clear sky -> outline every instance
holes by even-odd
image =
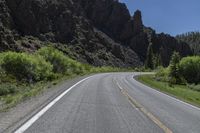
[[[137,10],[138,9],[142,11],[143,22],[145,26],[149,26],[155,29],[158,33],[162,32],[174,35],[191,31],[200,31],[200,0],[118,0],[121,2],[126,3],[131,14],[133,14],[135,10]]]

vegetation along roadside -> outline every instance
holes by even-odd
[[[81,63],[77,61],[72,59],[65,55],[60,51],[52,47],[44,47],[32,54],[28,53],[6,52],[0,53],[0,101],[1,111],[8,109],[14,106],[20,102],[30,97],[35,96],[51,86],[56,84],[61,81],[81,75],[85,75],[93,73],[106,72],[112,72],[123,71],[134,70],[132,69],[123,69],[111,67],[94,67],[90,65]]]
[[[188,102],[197,106],[200,106],[200,56],[195,56],[185,57],[181,59],[178,53],[174,52],[172,56],[170,64],[167,68],[159,67],[155,75],[143,75],[138,77],[137,79],[143,83],[160,91],[166,93],[182,100]]]

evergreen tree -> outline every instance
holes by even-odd
[[[147,52],[147,54],[145,66],[147,68],[154,69],[154,63],[153,59],[154,61],[154,56],[152,46],[152,45],[151,43],[148,47]]]
[[[158,57],[158,61],[157,62],[158,66],[163,66],[161,54],[159,54]]]
[[[154,63],[154,68],[157,68],[159,66],[163,66],[162,63],[162,59],[160,54],[156,54],[154,57],[153,63],[154,61],[153,65]]]
[[[200,55],[200,32],[189,32],[184,34],[178,35],[175,37],[180,41],[181,41],[185,42],[189,44],[195,56],[196,55]]]
[[[171,59],[169,67],[169,71],[170,83],[176,84],[181,82],[181,75],[179,69],[180,56],[178,52],[174,52]]]

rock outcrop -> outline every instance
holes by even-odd
[[[164,64],[168,65],[172,51],[179,51],[184,56],[192,53],[187,44],[178,42],[174,38],[164,34],[157,35],[153,30],[146,30],[147,28],[143,25],[141,12],[139,10],[135,12],[134,16],[132,18],[125,4],[118,2],[118,0],[0,0],[0,51],[10,50],[21,51],[33,51],[49,43],[50,43],[70,56],[83,62],[98,66],[109,65],[123,67],[128,67],[141,66],[146,58],[146,52],[149,44],[152,43],[154,47],[154,52],[156,53],[160,52],[160,48],[163,48],[162,52]]]

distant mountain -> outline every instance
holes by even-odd
[[[152,44],[154,53],[161,55],[163,63],[166,67],[169,63],[170,57],[174,51],[178,51],[184,57],[193,53],[187,43],[177,41],[176,38],[170,36],[163,33],[161,34],[156,34],[154,30],[143,25],[141,12],[139,10],[135,12],[134,16],[131,16],[125,4],[118,2],[118,0],[0,0],[0,51],[12,50],[17,51],[27,51],[31,52],[45,45],[53,45],[70,56],[82,62],[88,63],[97,66],[108,65],[122,67],[131,67],[143,65],[146,59],[146,55],[149,44]]]
[[[189,32],[184,34],[178,35],[177,34],[176,38],[181,41],[185,42],[189,44],[192,50],[195,55],[200,55],[200,32]]]

